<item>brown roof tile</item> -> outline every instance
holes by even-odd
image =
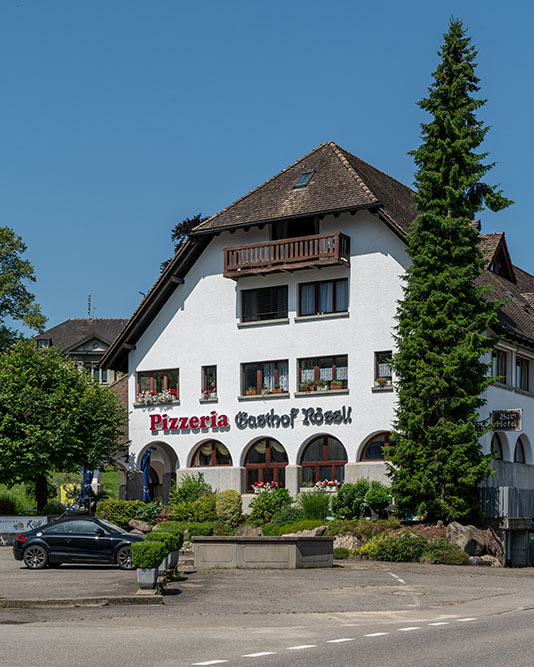
[[[63,322],[34,337],[34,341],[43,339],[51,341],[51,344],[58,347],[64,351],[68,351],[75,345],[93,336],[109,343],[113,342],[121,330],[129,319],[101,318],[91,319],[87,318],[81,319],[76,319],[72,318]]]

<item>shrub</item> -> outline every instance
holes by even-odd
[[[149,542],[144,541],[142,542],[136,542],[131,545],[132,560],[135,567],[140,568],[157,568],[161,563],[168,553],[165,546],[162,542],[155,541]]]
[[[322,490],[313,490],[315,491],[300,493],[298,500],[299,504],[302,510],[304,519],[319,519],[324,520],[329,513],[330,505],[330,494]]]
[[[354,483],[346,483],[342,485],[337,494],[332,500],[332,512],[337,519],[343,519],[348,520],[361,518],[363,512],[366,494],[369,489],[369,482],[365,479],[361,479]]]
[[[143,506],[143,502],[138,500],[130,501],[118,500],[120,501],[105,501],[97,504],[95,517],[105,519],[127,530],[129,521],[134,518],[138,507]]]
[[[213,527],[213,535],[218,536],[231,536],[235,535],[236,528],[232,528],[223,522],[219,520],[212,522]]]
[[[209,536],[213,535],[214,527],[212,523],[208,523],[190,522],[188,525],[188,535],[190,540],[194,536]]]
[[[374,537],[361,547],[357,549],[357,553],[362,556],[375,560],[401,562],[418,561],[427,547],[428,543],[427,539],[422,536],[417,535],[411,531],[402,531],[395,534],[382,534]]]
[[[304,519],[297,522],[281,526],[276,526],[272,524],[265,525],[263,529],[263,534],[269,536],[280,536],[285,534],[298,532],[302,530],[309,530],[325,524],[322,520],[312,519]]]
[[[0,493],[0,515],[14,515],[18,514],[19,509],[15,500],[9,493]]]
[[[302,509],[299,507],[289,506],[285,506],[275,514],[273,518],[271,523],[276,526],[281,526],[298,522],[304,518]]]
[[[164,530],[169,531],[182,531],[182,532],[186,529],[187,525],[185,522],[171,521],[164,521],[159,523],[154,529],[156,531]]]
[[[169,553],[173,551],[178,551],[181,547],[183,543],[184,537],[183,531],[179,530],[158,530],[147,534],[145,538],[145,542],[160,542],[164,544]]]
[[[350,550],[344,547],[337,547],[333,549],[333,558],[337,560],[349,558],[351,554]]]
[[[170,493],[170,501],[172,506],[184,502],[192,503],[203,495],[210,495],[213,493],[211,485],[205,481],[203,472],[199,472],[195,474],[186,474],[181,478],[179,482],[172,486]]]
[[[155,500],[155,501],[144,503],[136,508],[136,510],[134,518],[140,520],[150,523],[160,514],[161,510],[161,505],[159,501]]]
[[[380,482],[376,481],[371,481],[369,488],[365,495],[365,502],[370,509],[378,514],[380,517],[385,509],[390,505],[392,501],[389,488]]]
[[[57,515],[61,514],[65,511],[65,507],[62,503],[58,502],[49,502],[42,508],[41,514],[46,515]]]
[[[191,506],[192,512],[192,519],[196,522],[200,522],[213,521],[217,519],[216,508],[216,495],[206,495],[198,498]]]
[[[15,512],[10,511],[6,513],[13,514],[20,514],[24,510],[28,510],[34,508],[36,503],[35,498],[32,497],[31,493],[27,493],[26,485],[18,483],[9,487],[3,484],[0,484],[0,497],[6,497],[12,500],[15,505]]]
[[[185,501],[179,501],[181,502],[172,505],[171,510],[170,517],[171,521],[176,521],[185,522],[193,520],[194,515],[193,502]]]
[[[444,538],[436,538],[431,541],[422,554],[421,559],[435,563],[451,565],[466,565],[469,561],[468,555],[457,546],[450,543]]]
[[[271,491],[263,491],[254,498],[250,504],[250,521],[266,524],[270,522],[273,517],[278,511],[284,507],[292,504],[293,500],[286,488],[278,488]]]
[[[235,489],[228,489],[219,493],[216,498],[216,517],[230,528],[235,529],[240,524],[242,513],[242,503],[241,496]]]
[[[325,535],[330,536],[334,536],[338,534],[352,534],[360,540],[366,540],[374,536],[390,532],[400,526],[400,522],[396,519],[392,519],[372,521],[367,519],[362,519],[358,521],[339,520],[337,519],[328,523]]]

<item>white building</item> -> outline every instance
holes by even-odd
[[[394,412],[395,397],[387,361],[393,349],[392,333],[397,302],[402,297],[401,278],[407,267],[406,236],[414,216],[411,190],[329,141],[253,191],[195,228],[105,355],[102,364],[129,375],[130,457],[119,464],[128,480],[127,497],[140,497],[139,460],[150,446],[154,493],[167,496],[170,482],[186,472],[202,471],[215,489],[234,488],[247,497],[256,481],[279,481],[295,495],[303,484],[325,479],[353,481],[361,477],[386,481],[382,450],[387,444]],[[496,475],[487,481],[491,503],[504,502],[500,487],[534,488],[533,446],[534,277],[512,266],[503,235],[480,235],[489,265],[480,280],[494,288],[493,296],[510,300],[502,310],[498,333],[503,335],[494,357],[494,372],[504,380],[488,389],[483,417],[500,419],[499,432],[482,437],[483,449],[497,452]],[[534,515],[534,493],[526,490],[520,502],[531,502],[526,516]]]

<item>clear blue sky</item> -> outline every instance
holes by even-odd
[[[479,116],[492,126],[484,145],[497,164],[487,181],[500,184],[516,205],[501,213],[482,212],[483,231],[506,231],[513,262],[534,273],[531,195],[533,140],[532,126],[534,43],[531,36],[534,2],[382,0],[378,3],[342,0],[271,1],[206,0],[197,3],[178,0],[4,0],[0,1],[0,77],[1,91],[0,225],[11,226],[24,240],[38,280],[32,287],[52,326],[70,317],[87,317],[87,294],[92,293],[95,317],[129,317],[159,274],[159,263],[173,254],[169,231],[176,222],[195,213],[213,214],[323,142],[331,140],[410,186],[413,182],[413,160],[405,153],[419,145],[419,123],[427,119],[415,104],[426,93],[450,15],[462,17],[477,48],[483,96],[489,99]]]

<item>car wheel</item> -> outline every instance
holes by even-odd
[[[26,548],[23,555],[23,560],[27,568],[32,569],[41,569],[45,567],[48,561],[48,554],[46,550],[42,547],[38,545],[33,545]]]
[[[128,570],[135,569],[132,560],[131,551],[130,546],[124,546],[119,549],[116,558],[117,563],[121,569]]]

